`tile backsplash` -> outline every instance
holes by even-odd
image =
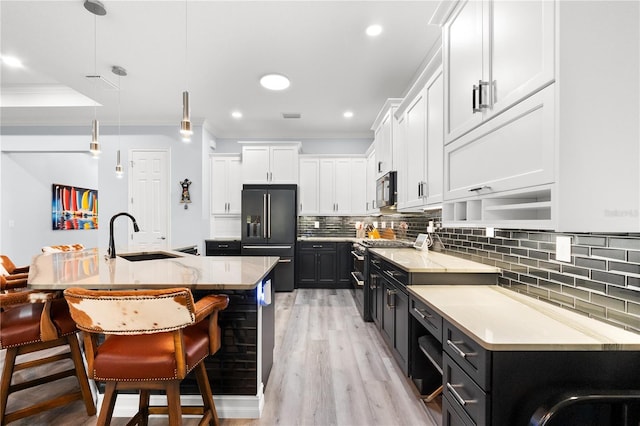
[[[393,223],[398,235],[398,225],[402,222],[407,223],[404,239],[413,240],[418,233],[425,232],[430,219],[436,223],[437,233],[446,253],[501,268],[499,285],[510,289],[627,329],[640,333],[640,234],[556,233],[552,231],[496,229],[494,237],[486,237],[484,228],[442,228],[440,210],[419,214],[400,214],[369,217],[302,217],[298,219],[299,234],[311,236],[334,236],[355,237],[355,225],[357,221],[368,223],[377,222],[380,227],[383,220],[388,227]],[[557,235],[571,236],[571,262],[555,261]],[[320,228],[314,228],[316,220]]]

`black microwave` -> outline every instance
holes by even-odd
[[[376,199],[378,208],[389,207],[395,206],[397,192],[396,181],[397,171],[391,171],[376,180]]]

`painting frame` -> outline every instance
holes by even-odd
[[[94,230],[98,229],[98,190],[69,185],[52,183],[52,200],[51,204],[52,222],[52,230]]]

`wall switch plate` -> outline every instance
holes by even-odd
[[[433,233],[434,231],[434,222],[429,220],[427,228],[427,233]]]
[[[487,227],[485,230],[485,235],[488,237],[495,237],[495,228],[491,227]]]
[[[314,221],[314,228],[318,229],[319,227],[319,221]]]
[[[569,236],[556,236],[556,260],[564,262],[571,262],[571,246],[572,238]]]

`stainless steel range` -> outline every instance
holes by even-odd
[[[366,321],[373,321],[369,309],[370,304],[369,300],[369,273],[368,248],[400,248],[411,247],[412,243],[407,241],[383,239],[363,239],[353,244],[352,255],[353,262],[352,265],[352,281],[354,298],[358,309],[362,317]]]

